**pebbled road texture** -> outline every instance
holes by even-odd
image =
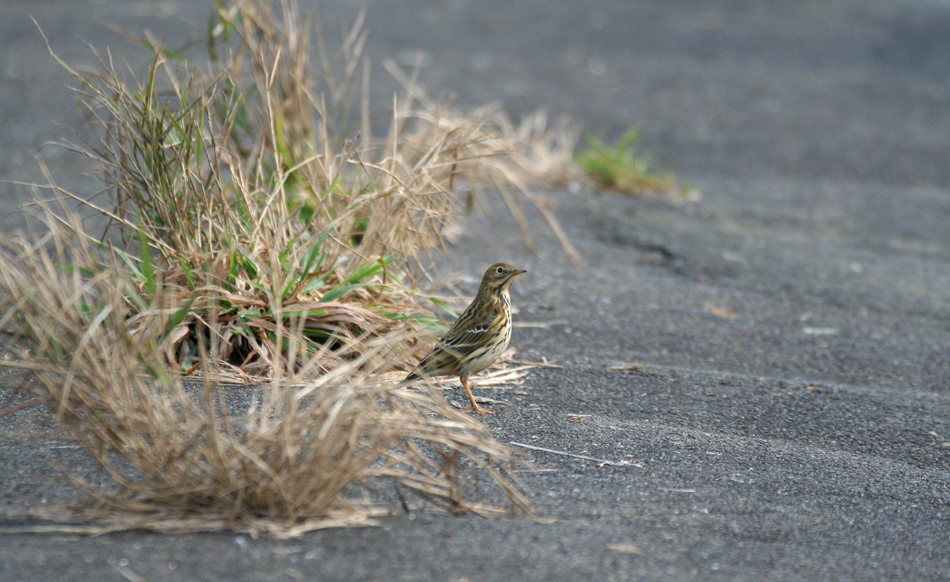
[[[517,229],[501,210],[467,220],[443,272],[474,276],[499,259],[529,270],[513,287],[518,322],[550,324],[516,329],[513,342],[525,359],[552,358],[565,368],[537,370],[517,389],[475,391],[500,401],[497,416],[485,419],[500,440],[641,466],[615,466],[526,448],[541,471],[527,478],[541,521],[419,515],[386,517],[382,527],[316,532],[287,542],[224,534],[169,536],[132,532],[97,537],[0,535],[0,580],[672,580],[948,580],[950,571],[950,3],[939,1],[533,1],[349,2],[320,7],[330,32],[351,21],[360,5],[368,7],[369,55],[439,71],[434,90],[454,91],[463,107],[499,100],[517,116],[542,105],[614,137],[639,124],[644,148],[704,193],[700,202],[681,204],[658,198],[631,199],[598,192],[545,193],[585,260],[572,264],[533,214],[536,254],[525,251]],[[181,20],[204,23],[208,2],[32,2],[0,1],[0,179],[37,180],[32,150],[81,119],[66,88],[69,78],[48,56],[29,14],[36,18],[57,52],[74,62],[92,63],[82,39],[120,54],[138,54],[104,22],[149,29],[172,44],[194,33]],[[47,423],[35,408],[0,417],[0,513],[66,500],[73,493],[48,458],[83,467],[82,454],[57,440],[37,442]],[[91,193],[96,183],[79,175],[81,160],[46,149],[46,159],[62,184]],[[20,225],[25,188],[0,183],[4,230]],[[0,391],[0,409],[17,401]],[[642,370],[610,369],[640,363]]]

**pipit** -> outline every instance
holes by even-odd
[[[512,328],[509,290],[516,276],[526,272],[504,263],[499,263],[490,267],[485,273],[475,298],[445,335],[401,384],[405,385],[421,378],[448,375],[458,375],[472,405],[461,410],[478,414],[493,414],[494,411],[478,407],[468,382],[469,376],[490,367],[506,350],[510,341]]]

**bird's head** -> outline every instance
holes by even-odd
[[[525,270],[519,270],[508,264],[504,263],[498,263],[490,267],[484,274],[481,285],[482,289],[497,293],[501,292],[506,293],[510,287],[515,277],[526,272]]]

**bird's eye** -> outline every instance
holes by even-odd
[[[504,267],[500,266],[496,269],[496,271],[498,274],[502,274],[505,272]]]

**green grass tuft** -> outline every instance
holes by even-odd
[[[590,178],[603,187],[634,195],[641,195],[653,193],[672,194],[680,194],[673,173],[658,168],[650,157],[633,151],[633,147],[640,135],[639,129],[633,129],[625,134],[613,144],[601,137],[594,135],[585,136],[587,148],[575,155],[575,162]]]

